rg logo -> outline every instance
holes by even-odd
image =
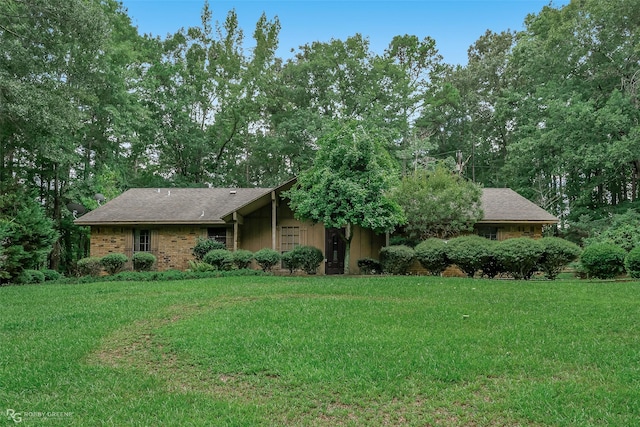
[[[13,409],[7,409],[6,412],[6,417],[14,421],[14,423],[21,423],[22,421],[22,414],[19,412],[17,412]]]

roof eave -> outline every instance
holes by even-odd
[[[252,200],[237,208],[228,212],[222,216],[222,219],[228,222],[233,221],[233,214],[236,212],[245,215],[269,204],[271,200],[271,195],[273,192],[280,193],[289,189],[294,185],[297,180],[297,177],[295,177],[276,187],[268,189],[268,191]]]
[[[522,223],[529,224],[554,224],[559,223],[559,219],[547,220],[531,220],[503,219],[484,219],[477,222],[477,223],[482,224],[486,224],[490,223],[492,224],[496,223],[505,224],[524,224]]]
[[[162,221],[89,221],[85,222],[79,221],[74,221],[74,224],[80,226],[113,226],[146,225],[226,225],[227,223],[221,220],[196,221],[190,220],[171,220],[173,221],[164,220]]]

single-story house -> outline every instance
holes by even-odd
[[[340,230],[326,229],[323,224],[312,224],[296,220],[286,201],[280,195],[296,183],[294,179],[274,188],[139,188],[131,189],[74,221],[78,225],[91,227],[90,255],[98,258],[111,253],[123,253],[129,257],[138,251],[152,252],[157,258],[157,270],[186,269],[193,258],[192,251],[198,237],[212,238],[224,243],[229,250],[246,249],[254,252],[263,248],[271,248],[283,253],[299,245],[311,245],[322,249],[325,255],[325,263],[320,266],[320,274],[339,274],[343,272],[345,245],[340,236]],[[500,239],[521,235],[540,236],[543,225],[557,223],[558,219],[509,189],[485,189],[483,200],[485,218],[478,225],[478,232],[490,238]],[[351,248],[351,271],[357,271],[357,260],[363,258],[377,258],[379,251],[388,241],[387,236],[376,234],[370,230],[354,227]]]
[[[483,188],[482,200],[483,219],[476,223],[474,227],[477,234],[493,240],[504,240],[509,238],[527,236],[541,239],[544,226],[557,224],[559,219],[545,210],[509,188]]]

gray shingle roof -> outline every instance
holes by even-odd
[[[268,188],[138,188],[129,190],[95,210],[87,213],[74,222],[79,225],[124,224],[221,224],[225,222],[222,218],[270,193],[274,189]],[[484,188],[482,197],[483,219],[479,222],[524,222],[557,223],[559,219],[509,188]]]
[[[220,224],[224,222],[221,218],[225,215],[269,193],[272,189],[262,188],[137,188],[128,190],[109,202],[77,219],[75,223],[79,225],[122,224]]]
[[[484,212],[484,216],[481,222],[524,222],[555,223],[559,222],[558,218],[548,212],[514,191],[508,188],[484,188],[482,198],[482,207]]]

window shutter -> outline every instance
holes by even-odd
[[[158,230],[154,229],[150,230],[150,245],[151,253],[157,256],[158,252],[159,244],[159,234]]]
[[[125,255],[126,255],[128,259],[132,259],[133,252],[134,230],[130,229],[124,229],[123,232],[124,236],[125,248]]]

